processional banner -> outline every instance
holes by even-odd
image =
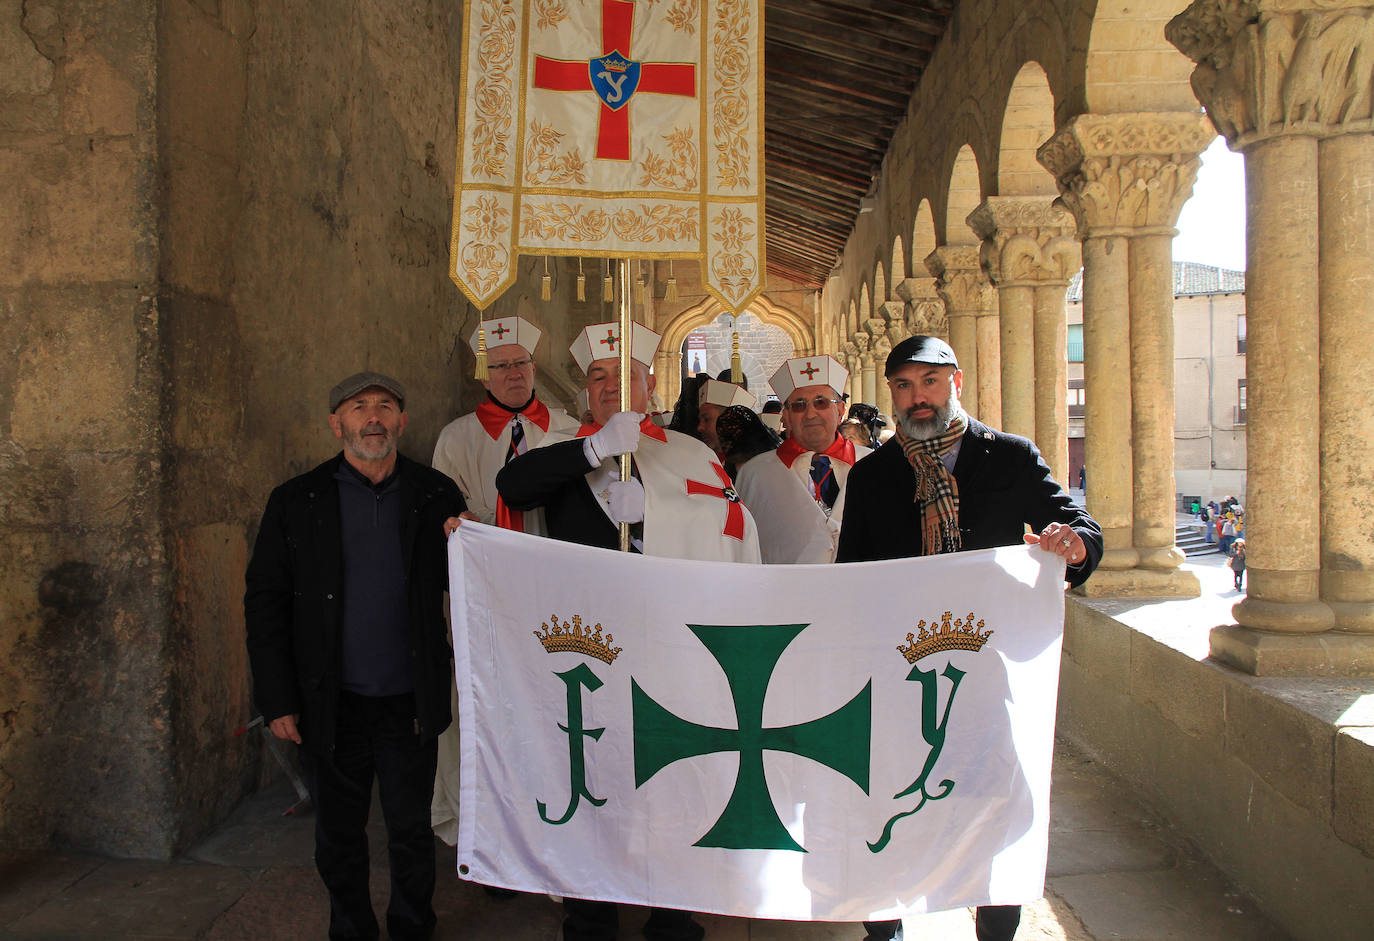
[[[761,289],[764,265],[762,16],[760,0],[467,0],[465,5],[458,150],[451,252],[451,276],[473,303],[483,310],[516,279],[518,254],[698,260],[706,288],[732,311],[741,312]]]
[[[450,541],[452,611],[461,739],[461,787],[457,860],[463,878],[518,890],[751,917],[845,921],[892,917],[973,905],[1025,903],[1042,895],[1046,859],[1051,759],[1063,612],[1063,562],[1046,552],[1019,547],[914,559],[822,567],[695,562],[622,554],[465,523]]]

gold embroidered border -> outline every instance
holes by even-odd
[[[751,151],[746,133],[751,109],[748,81],[756,65],[749,40],[751,36],[751,4],[742,0],[727,0],[718,4],[712,56],[712,67],[717,86],[711,102],[713,136],[719,185],[725,189],[749,188],[750,180]]]
[[[471,127],[472,159],[468,168],[474,177],[501,178],[506,172],[513,115],[515,111],[515,92],[511,74],[517,42],[518,21],[513,5],[502,0],[482,0],[479,16],[478,39],[477,80],[470,97],[475,119]]]
[[[457,260],[457,266],[462,279],[478,297],[485,297],[501,283],[510,267],[510,253],[507,245],[510,228],[510,210],[503,206],[496,196],[489,194],[478,194],[475,200],[462,209],[462,228],[469,236],[462,241],[461,251]]]
[[[638,211],[627,207],[611,211],[572,202],[525,202],[521,204],[520,240],[559,241],[571,245],[602,240],[612,236],[626,242],[648,243],[657,242],[680,242],[699,238],[699,211],[697,206],[641,204]]]
[[[757,240],[757,222],[737,207],[726,207],[710,219],[712,243],[710,262],[713,283],[734,302],[739,303],[750,294],[756,283],[759,273],[758,258],[745,248]]]

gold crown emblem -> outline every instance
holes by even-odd
[[[571,622],[565,621],[560,624],[556,615],[551,617],[553,628],[546,622],[541,624],[542,634],[539,629],[532,632],[549,653],[562,652],[579,653],[599,659],[610,665],[623,649],[619,647],[612,647],[613,635],[609,634],[602,636],[602,625],[598,622],[594,628],[584,628],[580,615],[574,615]]]
[[[604,59],[602,63],[603,67],[610,72],[622,73],[628,70],[629,63],[618,55],[611,58]]]
[[[926,620],[919,620],[916,633],[907,633],[908,646],[897,645],[896,649],[904,656],[909,664],[929,655],[956,649],[978,652],[994,632],[977,630],[985,627],[985,622],[980,619],[975,622],[975,615],[971,611],[966,618],[952,619],[951,611],[945,611],[939,623],[931,622],[928,629]]]

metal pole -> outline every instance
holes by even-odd
[[[617,259],[619,290],[617,297],[617,310],[620,329],[619,372],[619,394],[620,410],[625,411],[631,408],[630,390],[632,335],[631,317],[632,299],[629,288],[630,262],[628,258]],[[621,482],[625,482],[631,479],[631,454],[621,454],[619,458]],[[630,524],[621,522],[620,527],[620,551],[629,552],[631,548]]]

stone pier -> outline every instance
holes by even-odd
[[[1215,134],[1200,112],[1080,115],[1038,149],[1039,161],[1056,175],[1064,201],[1074,214],[1083,248],[1086,446],[1089,508],[1103,526],[1107,549],[1101,568],[1080,590],[1088,596],[1139,595],[1196,596],[1197,579],[1177,569],[1183,557],[1174,544],[1172,269],[1169,247],[1178,213],[1190,194],[1202,151]]]

